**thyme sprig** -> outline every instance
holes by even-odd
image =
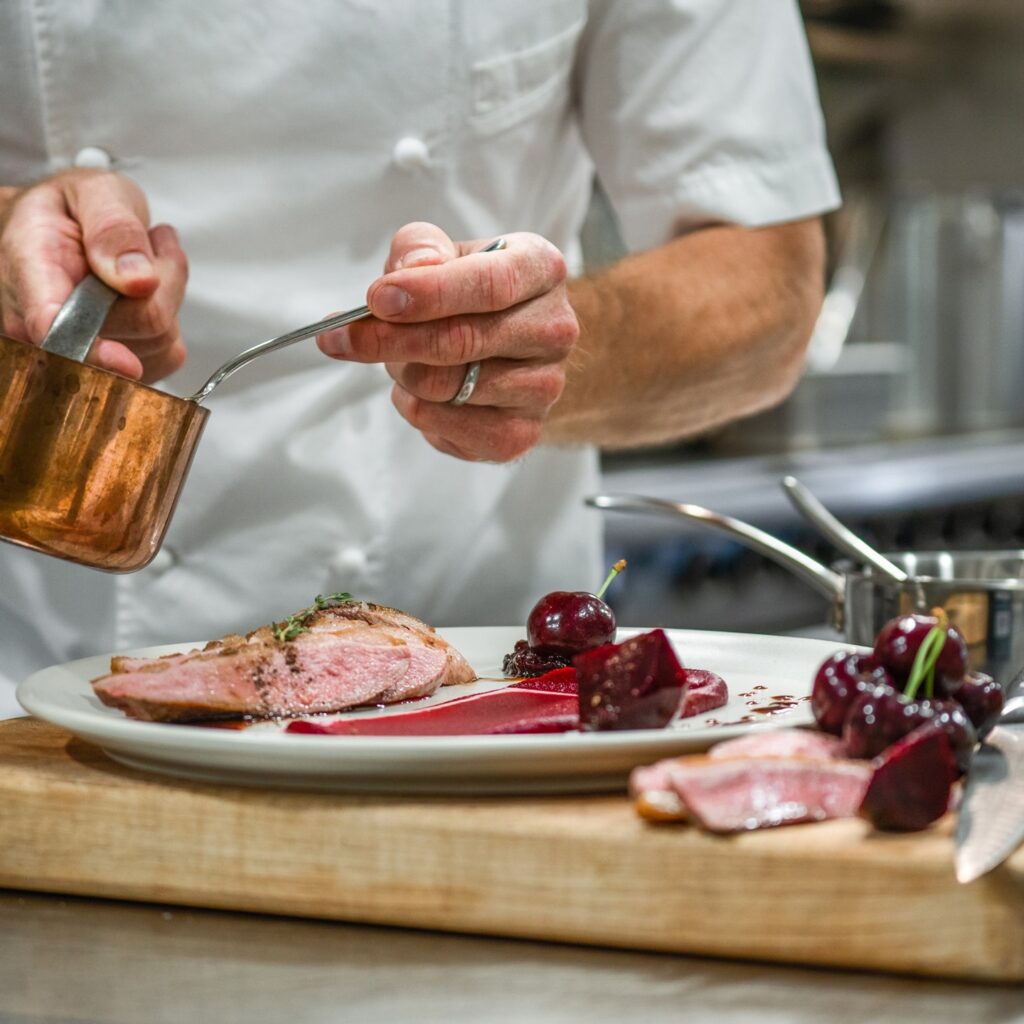
[[[312,615],[316,612],[337,603],[356,600],[348,592],[339,592],[327,596],[317,595],[313,604],[301,611],[290,616],[284,621],[273,626],[273,633],[276,639],[281,642],[287,642],[293,640],[303,633],[310,631],[306,624]]]

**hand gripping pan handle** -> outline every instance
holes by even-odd
[[[74,289],[57,314],[40,347],[46,351],[80,362],[85,361],[118,294],[94,275],[88,274]]]

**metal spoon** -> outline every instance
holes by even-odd
[[[208,396],[222,382],[239,369],[261,355],[287,346],[299,341],[371,316],[369,306],[363,305],[353,309],[297,329],[247,349],[217,369],[206,382],[189,400],[198,403]],[[479,251],[488,252],[505,249],[507,245],[505,238],[499,238]]]
[[[117,292],[89,273],[74,289],[70,298],[58,313],[41,346],[44,350],[81,362],[85,361],[111,307],[118,296]],[[216,387],[235,372],[259,356],[370,316],[369,306],[363,305],[276,337],[245,350],[218,368],[198,391],[186,400],[198,403],[210,395]],[[505,238],[499,238],[479,251],[488,252],[505,249],[507,245]]]
[[[811,492],[794,477],[790,475],[782,479],[782,486],[794,506],[823,534],[838,548],[855,559],[865,563],[896,582],[905,583],[910,577],[901,569],[874,549],[840,522]]]
[[[242,352],[217,369],[199,390],[187,399],[198,404],[211,394],[216,387],[228,377],[257,357],[319,334],[371,316],[368,306],[364,305],[294,330],[254,346]]]

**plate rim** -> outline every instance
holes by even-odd
[[[698,715],[693,728],[674,730],[627,730],[610,732],[461,736],[313,736],[289,734],[277,729],[216,730],[209,727],[135,721],[115,709],[55,708],[38,692],[42,687],[65,686],[70,697],[87,695],[88,679],[80,666],[113,656],[102,654],[53,665],[31,674],[19,684],[16,693],[20,705],[33,716],[61,727],[108,752],[127,750],[137,757],[140,746],[151,751],[154,759],[175,758],[184,768],[210,764],[205,757],[242,758],[278,752],[278,762],[267,766],[263,781],[303,772],[335,777],[339,784],[352,783],[350,761],[365,767],[381,756],[397,756],[401,762],[392,769],[399,787],[401,775],[432,754],[444,761],[480,759],[483,769],[490,762],[525,760],[532,756],[566,752],[566,772],[578,774],[581,752],[624,757],[631,753],[636,764],[645,763],[645,758],[673,756],[662,748],[678,745],[680,754],[707,748],[715,742],[750,733],[812,724],[809,702],[800,703],[789,715],[766,716],[764,722],[728,723],[700,730]],[[842,643],[833,640],[779,635],[651,627],[619,627],[617,640],[658,628],[663,628],[676,649],[684,652],[686,642],[741,647],[761,641],[826,657]],[[473,636],[522,634],[521,627],[499,626],[438,627],[437,632],[447,639],[462,637],[462,647]],[[203,646],[205,642],[161,644],[124,652],[127,656],[154,656]],[[812,680],[808,679],[794,689],[794,697],[810,695]],[[60,671],[72,673],[74,681],[50,680]],[[213,770],[241,774],[246,769],[227,766]],[[728,680],[731,698],[737,694]]]

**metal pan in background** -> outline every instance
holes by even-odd
[[[796,548],[745,522],[718,514],[700,506],[639,495],[595,495],[586,501],[598,509],[664,515],[725,533],[782,566],[826,596],[832,604],[832,622],[850,644],[870,646],[883,623],[900,614],[942,608],[967,641],[971,667],[994,676],[1005,688],[1024,666],[1024,550],[884,552],[884,557],[908,575],[906,581],[898,581],[869,567],[861,567],[844,558],[829,568]]]

